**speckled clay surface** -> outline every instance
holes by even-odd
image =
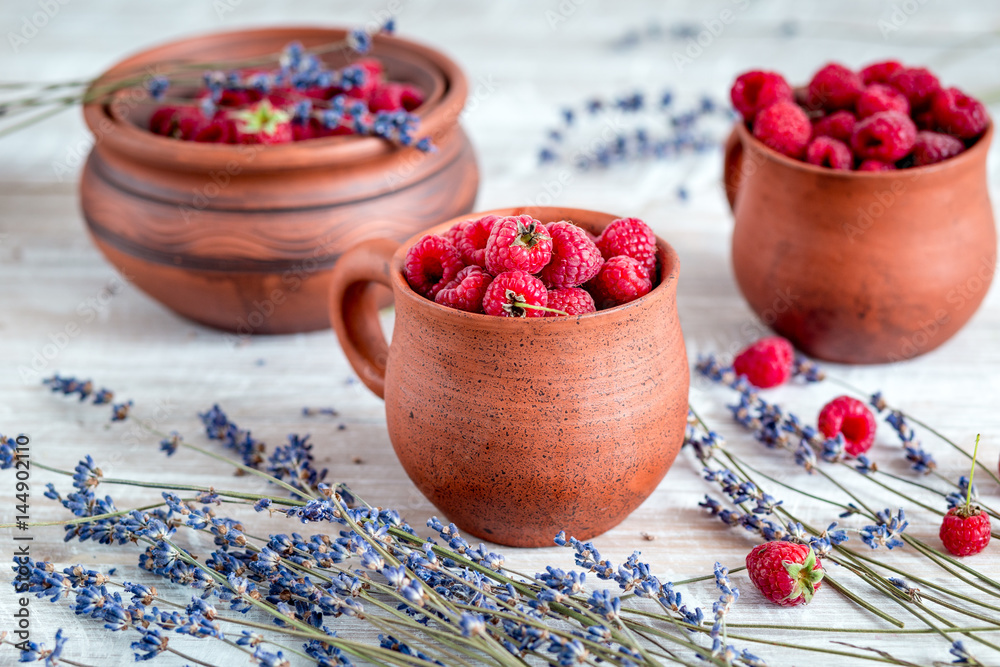
[[[348,357],[366,385],[385,398],[388,430],[397,454],[414,483],[451,520],[466,531],[486,540],[513,546],[549,546],[559,529],[583,540],[617,525],[655,489],[680,450],[686,421],[689,372],[675,301],[679,265],[675,252],[660,240],[663,280],[649,295],[624,306],[588,315],[565,318],[511,319],[472,314],[440,306],[412,292],[401,273],[405,246],[384,242],[371,242],[347,253],[334,270],[330,317]],[[364,282],[377,281],[392,285],[396,312],[392,344],[387,353]],[[545,222],[568,219],[597,232],[617,216],[580,210],[552,208],[520,208],[492,212],[503,214],[530,214]],[[462,217],[436,228],[440,233]]]
[[[472,209],[479,184],[474,150],[457,121],[466,100],[467,82],[459,67],[440,52],[404,39],[379,34],[374,39],[374,55],[383,60],[391,77],[421,85],[428,97],[417,113],[421,118],[420,135],[431,136],[438,151],[427,154],[370,137],[333,137],[269,146],[204,144],[159,136],[142,129],[153,107],[121,95],[110,104],[86,104],[83,115],[97,139],[80,180],[81,205],[88,228],[100,251],[135,285],[180,314],[203,323],[242,334],[310,331],[328,326],[327,303],[330,272],[339,255],[364,239],[387,237],[401,241],[417,231]],[[166,60],[204,61],[276,53],[294,39],[308,47],[343,39],[345,30],[289,27],[220,33],[174,42],[131,56],[101,76],[109,80]],[[343,54],[327,55],[335,66]]]
[[[845,363],[885,363],[918,356],[944,343],[968,321],[987,294],[996,262],[996,231],[986,183],[986,156],[993,132],[992,125],[973,147],[958,156],[936,165],[890,172],[843,172],[813,166],[784,157],[755,140],[739,123],[726,144],[725,183],[735,218],[732,246],[733,268],[743,295],[760,318],[810,356]]]

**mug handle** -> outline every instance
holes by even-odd
[[[390,239],[381,238],[364,241],[350,249],[337,260],[331,274],[329,302],[330,319],[346,357],[361,380],[374,393],[384,399],[385,377],[389,346],[379,321],[374,284],[379,284],[391,289],[390,279],[392,258],[400,244]]]
[[[735,210],[735,202],[737,193],[741,184],[743,171],[742,164],[743,152],[743,145],[735,128],[727,139],[725,147],[724,170],[724,182],[727,198],[731,209]]]

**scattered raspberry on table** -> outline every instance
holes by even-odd
[[[807,545],[781,541],[773,541],[756,546],[746,557],[747,572],[754,586],[770,601],[783,606],[793,606],[809,603],[821,586],[821,581],[825,573],[813,549]]]
[[[989,543],[991,536],[989,515],[977,507],[966,507],[965,505],[951,508],[944,517],[940,529],[939,536],[948,552],[953,555],[962,557],[976,554],[984,550]]]
[[[774,336],[760,339],[743,350],[735,358],[733,364],[734,371],[739,375],[745,376],[750,383],[759,388],[769,388],[783,384],[791,377],[794,359],[794,348],[788,340],[781,337]]]
[[[869,450],[874,442],[877,425],[874,415],[865,403],[848,396],[840,396],[827,403],[822,409],[818,418],[818,429],[828,438],[835,438],[838,433],[843,435],[845,442],[845,451],[852,456],[858,456]]]

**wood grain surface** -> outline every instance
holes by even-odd
[[[997,87],[1000,13],[993,2],[838,3],[550,0],[488,3],[435,0],[422,3],[266,2],[259,0],[144,2],[105,0],[65,3],[34,32],[24,27],[41,8],[37,0],[6,0],[0,13],[0,62],[5,80],[56,80],[93,75],[132,51],[191,33],[285,23],[364,23],[397,4],[400,34],[440,46],[467,69],[471,98],[462,119],[479,156],[482,180],[478,209],[525,204],[554,204],[642,217],[677,250],[681,260],[678,306],[689,357],[710,352],[728,355],[765,331],[739,295],[728,260],[732,223],[721,182],[721,149],[672,161],[639,163],[583,173],[564,166],[537,167],[537,148],[565,105],[577,105],[593,94],[611,96],[642,89],[655,96],[666,87],[691,104],[704,92],[724,100],[732,77],[746,68],[778,69],[798,83],[829,59],[856,66],[887,57],[932,66],[947,83],[984,96]],[[397,508],[416,527],[436,512],[406,476],[389,443],[382,403],[353,377],[331,331],[280,337],[237,337],[201,327],[174,315],[113,272],[89,239],[78,209],[76,179],[91,142],[77,110],[72,110],[0,144],[0,433],[31,435],[31,457],[68,469],[89,452],[108,475],[252,489],[262,488],[214,461],[178,456],[165,460],[156,450],[156,438],[107,422],[107,412],[49,394],[39,380],[55,371],[89,378],[136,402],[136,413],[203,443],[197,413],[217,403],[238,423],[272,446],[291,433],[311,433],[321,464],[375,505]],[[995,470],[1000,446],[1000,297],[995,286],[966,328],[944,346],[916,360],[876,367],[830,367],[830,373],[886,397],[970,448],[976,432],[984,433],[980,456]],[[621,525],[594,541],[605,556],[619,563],[636,549],[664,581],[709,574],[715,561],[736,568],[755,540],[704,515],[697,504],[711,489],[688,452],[683,452],[654,494]],[[729,620],[828,627],[826,634],[757,630],[766,639],[837,648],[832,639],[885,650],[919,664],[950,661],[947,642],[933,635],[898,633],[828,589],[806,608],[784,609],[765,604],[741,572],[732,577],[743,593]],[[109,633],[61,605],[31,600],[33,639],[50,644],[57,627],[72,637],[63,656],[91,666],[131,663],[128,635]],[[733,396],[694,378],[690,401],[742,457],[789,485],[831,495],[831,487],[779,454],[763,449],[731,425],[726,404]],[[32,554],[58,563],[117,568],[121,579],[141,579],[136,550],[62,541],[62,528],[33,528]],[[838,389],[832,385],[776,389],[770,396],[810,421]],[[532,550],[504,549],[508,564],[527,572],[574,565],[570,551],[555,547]],[[775,664],[857,664],[856,660],[738,642]],[[0,630],[10,628],[12,531],[0,533]],[[66,511],[41,496],[46,481],[68,486],[66,479],[36,470],[32,477],[32,520],[60,520]],[[911,476],[893,432],[882,425],[872,454],[882,468]],[[820,526],[836,519],[836,510],[777,487],[787,507]],[[227,648],[178,637],[175,646],[211,664],[232,664],[238,657]],[[919,432],[947,478],[968,474],[966,462],[924,431]],[[946,581],[908,548],[880,555],[908,572]],[[937,517],[917,509],[909,513],[911,533],[937,545]],[[857,478],[844,478],[874,506],[896,508],[900,501]],[[143,504],[157,494],[137,489],[108,487],[119,507]],[[622,52],[610,45],[631,29],[646,35],[655,20],[660,34]],[[967,561],[983,572],[1000,574],[1000,544]],[[685,599],[709,609],[718,592],[708,583],[685,587]],[[375,641],[375,632],[360,622],[337,621],[342,635]],[[247,525],[257,533],[294,530],[277,519],[251,517]],[[669,29],[680,24],[708,35],[697,49]],[[12,515],[13,480],[0,474],[4,521]],[[989,157],[989,185],[994,202],[1000,192],[996,145]],[[986,664],[1000,664],[1000,654],[966,639],[966,645]],[[976,475],[983,500],[1000,505],[1000,488]],[[336,407],[340,417],[302,417],[303,406]],[[880,629],[875,635],[838,634],[847,626]],[[14,664],[17,653],[3,646],[0,665]],[[866,590],[847,573],[836,573],[856,591]],[[848,518],[845,527],[857,530],[865,522]],[[680,185],[690,194],[686,202],[675,196]],[[180,600],[186,591],[160,586]],[[8,35],[32,34],[11,45]],[[907,616],[907,630],[921,625]]]

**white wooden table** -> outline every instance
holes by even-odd
[[[654,94],[667,87],[692,100],[703,92],[724,100],[734,74],[749,68],[781,69],[791,81],[801,81],[828,59],[856,66],[887,57],[932,65],[946,82],[980,94],[999,85],[995,64],[1000,53],[1000,13],[994,3],[909,2],[906,12],[884,3],[656,2],[598,2],[594,0],[496,3],[438,2],[405,4],[397,17],[401,34],[441,46],[465,66],[477,95],[463,120],[478,150],[483,178],[478,209],[535,201],[554,182],[563,182],[555,203],[642,217],[675,246],[682,260],[679,305],[689,353],[731,353],[763,331],[738,294],[728,262],[730,219],[720,184],[719,152],[663,163],[646,162],[588,174],[536,166],[537,148],[563,105],[579,105],[587,96],[623,94],[638,88]],[[254,339],[234,347],[223,334],[180,319],[119,278],[88,240],[78,210],[75,181],[90,140],[77,111],[72,111],[0,144],[0,433],[30,433],[32,458],[68,468],[90,452],[108,475],[259,488],[251,479],[232,480],[224,464],[188,458],[161,459],[154,437],[125,435],[127,427],[106,425],[106,412],[49,395],[39,380],[55,371],[90,378],[135,401],[137,411],[200,443],[198,413],[216,403],[263,441],[276,445],[292,432],[312,434],[322,465],[372,503],[398,508],[415,527],[436,511],[414,488],[393,456],[380,401],[356,381],[331,332]],[[131,51],[188,33],[276,23],[363,23],[385,7],[380,3],[302,1],[293,7],[256,0],[129,2],[122,0],[50,3],[59,9],[14,49],[9,34],[27,35],[43,4],[34,0],[5,0],[0,21],[2,78],[57,80],[92,75]],[[1000,451],[1000,295],[993,288],[980,312],[954,340],[923,358],[893,366],[831,369],[836,375],[886,396],[964,444],[982,431],[981,458],[995,467]],[[715,560],[737,568],[754,541],[703,515],[697,504],[709,488],[690,455],[682,454],[658,490],[623,524],[595,541],[605,556],[619,562],[637,548],[664,581],[709,573]],[[50,643],[57,627],[72,637],[63,656],[91,665],[131,662],[128,634],[106,632],[60,605],[32,599],[33,640]],[[783,609],[764,603],[741,572],[732,577],[743,593],[729,620],[838,627],[879,625],[829,589],[808,608]],[[785,458],[764,450],[731,426],[725,404],[732,396],[695,379],[690,400],[742,455],[789,483],[825,489]],[[34,557],[104,568],[116,566],[125,579],[140,578],[136,550],[62,541],[62,528],[35,528]],[[702,31],[727,9],[735,18],[686,65],[678,68],[674,56],[688,48],[685,39],[646,39],[630,50],[615,51],[610,42],[655,20],[665,27],[684,22]],[[950,661],[947,643],[931,635],[892,635],[807,635],[802,641],[826,647],[832,638],[885,649],[914,662]],[[508,564],[525,571],[572,566],[571,552],[556,548],[504,551]],[[774,396],[810,420],[836,388],[779,389]],[[45,481],[67,486],[65,479],[36,470],[32,478],[32,520],[64,519],[65,510],[41,496]],[[775,664],[854,664],[849,660],[740,643]],[[882,464],[908,476],[894,433],[882,425],[873,453]],[[824,525],[835,518],[830,509],[774,489],[795,512]],[[949,478],[967,473],[966,463],[928,435],[924,440]],[[187,653],[212,663],[225,664],[235,656],[215,646],[177,639]],[[14,604],[6,564],[0,574],[0,631],[9,627]],[[910,532],[935,544],[938,522],[932,514],[912,511]],[[1000,574],[999,544],[968,562],[986,573]],[[718,593],[710,584],[689,586],[686,597],[709,610]],[[125,488],[113,490],[119,507],[141,504],[156,494]],[[893,562],[935,578],[939,575],[904,550],[888,556]],[[12,514],[13,478],[0,474],[4,521]],[[342,416],[303,418],[302,406],[335,406]],[[256,532],[292,530],[286,523],[251,517]],[[13,552],[12,531],[0,531],[0,562],[8,563]],[[343,636],[373,638],[375,633],[358,623],[344,623]],[[986,664],[1000,664],[1000,653],[965,642]],[[978,480],[983,498],[997,502],[998,489],[984,477]],[[989,178],[996,202],[1000,193],[995,149]],[[759,631],[770,639],[797,640],[791,632]],[[871,495],[873,505],[897,507],[892,497]],[[12,664],[16,654],[0,647],[0,664]],[[682,183],[691,195],[685,204],[673,194]]]

